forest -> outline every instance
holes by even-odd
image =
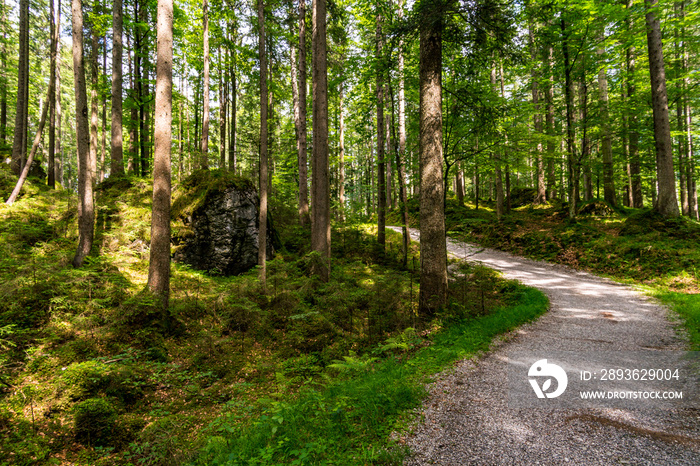
[[[683,0],[386,0],[351,2],[344,0],[94,0],[2,0],[0,7],[0,346],[0,465],[347,464],[420,464],[411,435],[437,375],[464,360],[479,357],[560,306],[552,292],[489,264],[488,251],[496,250],[621,282],[661,304],[685,349],[700,351],[700,223],[696,166],[700,95],[700,3]],[[697,448],[700,430],[690,431],[690,444]]]

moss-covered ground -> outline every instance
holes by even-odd
[[[282,245],[275,259],[268,263],[267,291],[260,288],[256,269],[236,277],[213,277],[173,263],[170,317],[164,323],[145,287],[147,278],[151,196],[151,182],[138,178],[119,178],[104,183],[97,188],[96,240],[93,253],[79,270],[69,265],[77,244],[76,197],[67,191],[50,191],[30,179],[16,204],[0,207],[0,465],[82,464],[87,465],[166,465],[226,462],[254,464],[317,464],[331,460],[338,464],[397,462],[403,451],[391,447],[388,435],[422,399],[424,379],[457,359],[485,350],[494,336],[545,311],[547,301],[540,293],[500,279],[488,269],[464,267],[451,292],[450,306],[433,320],[425,322],[416,315],[418,289],[418,247],[413,244],[407,269],[401,266],[400,236],[389,231],[386,253],[377,249],[373,227],[359,224],[333,226],[332,280],[325,284],[309,276],[315,255],[309,253],[309,232],[295,225],[295,211],[273,203],[272,207]],[[185,183],[180,192],[190,196],[187,206],[207,196]],[[214,172],[207,189],[219,189],[223,176]],[[10,175],[0,173],[0,192],[13,183]]]

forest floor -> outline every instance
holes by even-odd
[[[376,226],[349,222],[333,225],[333,270],[330,282],[323,283],[309,274],[316,257],[310,252],[310,231],[297,226],[296,206],[272,203],[272,212],[282,243],[274,260],[268,261],[268,290],[261,289],[255,269],[232,278],[211,275],[174,263],[171,270],[171,308],[165,326],[146,289],[152,186],[150,180],[132,177],[112,179],[96,186],[96,233],[93,253],[79,270],[69,265],[77,243],[76,196],[67,190],[49,190],[40,181],[29,179],[14,206],[0,205],[0,465],[129,465],[170,466],[180,464],[397,464],[405,456],[405,445],[388,439],[391,432],[405,423],[426,394],[425,381],[457,360],[478,356],[500,335],[546,312],[548,300],[541,292],[498,277],[492,269],[461,265],[454,270],[453,281],[469,275],[470,281],[450,291],[450,306],[429,322],[417,316],[419,252],[413,243],[407,267],[401,261],[401,236],[389,231],[384,252],[376,242]],[[218,189],[228,175],[214,170],[197,174],[207,189]],[[15,184],[12,175],[0,165],[0,195],[5,197]],[[195,193],[194,199],[205,198],[208,191]],[[182,198],[181,187],[176,188],[175,201]]]
[[[677,405],[667,402],[655,404],[636,399],[622,405],[605,401],[590,403],[574,399],[578,389],[610,389],[611,382],[587,384],[574,378],[582,370],[593,370],[613,366],[624,360],[625,367],[641,369],[668,359],[658,355],[675,355],[687,348],[687,342],[667,318],[668,311],[628,286],[565,266],[530,260],[503,252],[449,240],[448,251],[452,256],[486,265],[500,271],[506,277],[540,289],[550,298],[551,311],[534,323],[520,328],[515,336],[480,361],[464,361],[442,375],[430,388],[431,395],[421,412],[423,420],[406,440],[414,455],[406,464],[563,464],[696,464],[700,450],[700,421],[697,392],[684,392],[695,397]],[[532,362],[548,358],[561,364],[569,374],[569,398],[541,400],[539,404],[520,398],[519,386],[522,381],[531,398],[537,399],[525,381]],[[418,240],[418,230],[411,233]]]

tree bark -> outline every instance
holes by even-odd
[[[5,145],[7,140],[7,86],[8,82],[6,73],[2,73],[0,77],[0,144]],[[3,70],[7,70],[7,31],[4,25],[7,25],[7,6],[4,0],[0,3],[1,13],[1,20],[3,25],[2,32],[2,41],[0,44],[0,63]]]
[[[257,7],[259,34],[258,50],[260,65],[260,148],[259,189],[259,216],[258,253],[259,278],[264,291],[266,286],[266,253],[268,194],[268,102],[267,65],[264,7],[263,0],[257,0]]]
[[[131,53],[127,53],[128,66],[129,70],[129,97],[132,102],[129,121],[128,119],[129,131],[129,139],[127,167],[128,174],[138,174],[138,110],[138,94],[139,96],[137,73],[133,62]],[[127,35],[127,48],[131,50],[136,59],[137,49],[131,47],[130,35]]]
[[[494,171],[496,194],[496,211],[497,217],[500,221],[504,213],[504,196],[501,165],[501,158],[499,152],[498,154],[499,148],[495,148],[492,152],[493,156]],[[492,64],[490,77],[491,81],[492,89],[495,95],[499,95],[496,79],[496,64],[494,60]],[[495,136],[500,138],[500,134]]]
[[[184,104],[183,99],[180,99],[178,107],[178,181],[182,181],[184,173],[184,136],[185,138],[184,129]],[[180,89],[184,90],[183,79],[181,74],[180,83]],[[154,150],[155,155],[156,150]],[[172,174],[171,177],[172,180]]]
[[[224,79],[226,64],[222,61],[221,46],[218,47],[219,71],[219,120],[220,168],[226,170],[226,139],[227,135],[226,131],[227,109],[227,102],[228,94],[226,87],[229,81]]]
[[[99,175],[98,179],[101,183],[104,179],[107,168],[106,163],[106,128],[107,122],[106,118],[107,102],[107,97],[102,87],[99,91],[100,99],[102,103],[102,120],[101,143],[101,149]],[[107,68],[107,49],[106,45],[107,41],[106,33],[103,37],[102,56],[102,77],[105,79]],[[99,8],[102,9],[102,4]]]
[[[112,77],[111,98],[112,102],[111,117],[111,164],[110,171],[112,176],[124,175],[123,156],[122,113],[122,61],[123,48],[122,44],[123,26],[123,7],[122,0],[114,0],[113,5],[113,37],[112,60]]]
[[[229,149],[228,158],[229,170],[235,174],[237,169],[236,152],[236,136],[237,114],[237,92],[236,59],[236,44],[234,43],[229,72],[231,79],[231,113],[230,120]]]
[[[600,115],[603,135],[602,136],[601,147],[603,167],[604,189],[604,198],[606,202],[612,206],[616,206],[616,193],[614,183],[614,166],[612,150],[612,140],[610,127],[608,103],[608,93],[607,70],[605,54],[605,47],[600,47],[597,51],[598,56],[604,65],[599,69],[598,78],[599,102],[600,106]]]
[[[632,206],[635,208],[643,208],[643,199],[641,173],[641,167],[638,144],[639,138],[637,114],[634,109],[634,100],[636,96],[636,80],[635,76],[636,60],[636,49],[632,44],[626,51],[626,64],[628,108],[633,109],[628,111],[627,119],[628,124],[630,174],[632,182],[631,186]],[[632,14],[628,13],[627,26],[628,30],[632,28]],[[628,0],[627,10],[631,10],[633,0]]]
[[[150,260],[149,264],[148,287],[158,297],[161,310],[165,311],[168,307],[170,286],[170,242],[171,238],[170,219],[171,197],[171,152],[172,130],[172,74],[173,52],[173,0],[157,0],[157,47],[155,104],[153,177],[154,181],[151,230]]]
[[[530,21],[529,28],[529,35],[531,58],[533,63],[533,67],[531,73],[531,84],[532,100],[534,112],[533,119],[533,126],[536,139],[537,137],[535,158],[536,172],[536,186],[537,190],[534,204],[543,204],[546,200],[545,168],[544,160],[543,145],[541,141],[542,127],[542,116],[540,112],[540,106],[539,99],[540,95],[539,86],[539,72],[535,64],[537,60],[537,54],[535,42],[534,26]]]
[[[328,149],[328,106],[326,29],[326,0],[315,0],[313,4],[312,19],[312,50],[313,126],[312,203],[313,207],[312,228],[312,250],[320,254],[320,263],[315,268],[315,273],[323,281],[327,282],[330,278],[331,243],[330,214],[329,158]]]
[[[568,191],[568,200],[569,204],[568,215],[571,220],[576,217],[576,203],[577,199],[576,186],[578,181],[575,177],[575,167],[574,167],[576,156],[575,152],[576,148],[574,138],[573,115],[573,101],[574,97],[573,82],[571,78],[571,66],[569,52],[569,34],[564,16],[564,12],[561,12],[560,24],[562,35],[562,46],[564,58],[565,88],[566,114],[567,138],[566,137],[567,149]]]
[[[420,123],[419,128],[420,150],[420,228],[421,232],[420,251],[421,267],[419,305],[419,313],[428,318],[433,317],[438,310],[446,305],[447,293],[447,262],[444,209],[442,123],[442,36],[446,3],[440,0],[424,5],[421,13],[419,82],[420,90]]]
[[[399,177],[399,191],[403,223],[402,228],[402,247],[403,257],[402,264],[404,268],[407,267],[407,259],[410,243],[409,224],[406,185],[406,175],[404,165],[406,150],[406,109],[404,69],[403,40],[399,40],[398,61],[399,85],[398,105],[399,107],[398,114],[398,151],[396,155],[397,168]],[[404,0],[399,0],[399,17],[403,18],[403,12]]]
[[[59,37],[58,32],[59,28],[56,22],[56,18],[54,4],[54,0],[49,0],[50,8],[50,34],[51,38],[50,47],[50,76],[49,78],[50,84],[49,88],[51,91],[48,96],[47,102],[49,109],[49,138],[48,157],[47,184],[50,188],[55,189],[55,176],[56,172],[55,167],[56,118],[56,94],[55,90],[56,78],[56,71],[57,45]]]
[[[93,196],[94,174],[88,143],[89,132],[88,123],[88,107],[85,74],[83,56],[83,16],[81,0],[72,0],[72,41],[73,63],[76,109],[76,131],[79,166],[78,180],[79,204],[78,213],[79,241],[77,250],[72,262],[74,267],[80,267],[91,250],[94,236],[94,203]]]
[[[136,65],[137,72],[139,73],[137,83],[139,87],[139,132],[140,154],[140,174],[144,177],[148,175],[149,167],[149,153],[148,149],[149,131],[148,117],[149,113],[149,91],[148,76],[149,72],[148,59],[149,54],[147,33],[140,32],[137,36],[139,40],[136,53],[137,58]],[[139,22],[146,25],[148,21],[148,8],[145,0],[138,4]]]
[[[342,223],[345,219],[345,133],[344,110],[344,84],[342,81],[339,85],[339,135],[338,177],[339,218]]]
[[[679,217],[679,210],[675,187],[675,178],[668,106],[664,60],[660,24],[656,11],[657,0],[645,0],[648,50],[654,125],[654,134],[656,153],[658,188],[658,198],[654,208],[658,212],[665,217]]]
[[[550,200],[556,198],[556,183],[555,160],[555,144],[553,139],[555,134],[554,125],[554,79],[553,72],[554,68],[553,47],[551,44],[547,47],[547,56],[546,58],[548,70],[548,76],[546,94],[546,129],[548,137],[547,144],[547,199]]]
[[[55,178],[61,186],[64,184],[63,175],[63,167],[61,143],[62,137],[62,116],[61,93],[61,53],[60,30],[60,22],[61,2],[58,0],[57,17],[57,35],[58,39],[56,46],[56,77],[54,87],[55,97],[55,109],[57,133],[54,150],[55,172]]]
[[[589,202],[593,197],[593,192],[591,162],[591,146],[588,134],[588,127],[589,123],[588,116],[588,85],[586,81],[585,68],[585,61],[582,67],[583,69],[579,88],[580,94],[580,104],[579,106],[582,132],[581,145],[581,154],[580,161],[576,166],[583,172],[584,200]]]
[[[99,90],[98,51],[98,39],[96,26],[93,22],[90,26],[91,39],[90,62],[91,90],[90,123],[90,141],[89,145],[90,161],[97,175],[98,134],[99,114]],[[98,11],[99,5],[98,0],[93,3],[93,10]],[[100,176],[98,176],[95,182],[101,182]]]
[[[376,118],[377,136],[377,184],[378,188],[377,213],[378,231],[377,240],[383,252],[385,247],[386,201],[385,146],[384,104],[383,59],[383,48],[382,15],[378,12],[376,18],[375,53]]]
[[[20,0],[19,5],[19,44],[18,77],[15,121],[13,147],[11,159],[11,168],[14,174],[19,176],[23,167],[23,159],[26,149],[25,140],[28,116],[26,110],[28,96],[29,74],[28,38],[29,18],[29,0]]]
[[[683,41],[682,52],[683,89],[685,94],[684,99],[685,134],[686,138],[685,145],[687,155],[686,162],[686,177],[688,197],[688,213],[689,217],[695,220],[700,220],[700,216],[698,204],[698,196],[695,175],[695,163],[694,159],[692,125],[692,112],[688,92],[690,88],[690,79],[688,75],[689,59],[687,34],[687,30],[684,26],[681,31]],[[685,2],[681,2],[681,11],[684,16]]]
[[[306,86],[306,17],[305,0],[299,0],[298,17],[299,40],[298,45],[298,60],[294,60],[291,66],[293,73],[293,91],[296,91],[296,99],[294,107],[294,117],[297,147],[298,179],[298,213],[301,226],[309,225],[311,222],[309,214],[308,173],[307,148],[307,137],[306,104],[307,97]]]
[[[204,31],[203,36],[203,111],[202,125],[201,146],[201,160],[200,165],[202,169],[209,169],[208,161],[209,117],[209,93],[210,81],[209,33],[208,0],[203,0],[203,27]]]

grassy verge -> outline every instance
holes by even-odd
[[[700,294],[689,294],[672,291],[661,287],[650,290],[650,294],[658,299],[663,303],[667,305],[680,316],[685,325],[688,335],[690,346],[694,351],[700,351]]]
[[[498,308],[488,315],[453,324],[434,336],[430,345],[420,349],[410,356],[395,355],[374,363],[372,358],[348,358],[334,367],[347,375],[343,381],[332,383],[321,389],[306,389],[301,391],[297,399],[291,402],[260,400],[265,407],[260,415],[250,421],[241,423],[239,417],[223,418],[211,427],[220,433],[212,437],[196,464],[343,464],[398,464],[406,451],[399,446],[388,441],[389,435],[408,410],[417,407],[425,394],[424,384],[429,376],[441,371],[457,360],[472,357],[488,348],[493,338],[539,316],[547,307],[547,298],[536,290],[513,284],[516,303]],[[420,343],[420,339],[409,332],[409,338],[404,338],[406,348]]]

